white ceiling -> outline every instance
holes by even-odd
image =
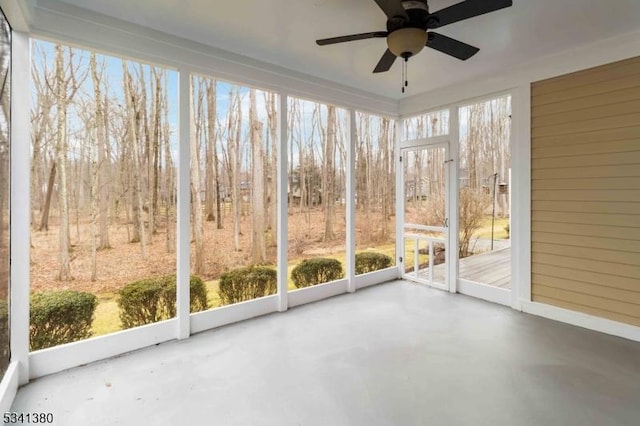
[[[377,94],[397,99],[498,72],[540,57],[557,53],[578,46],[640,29],[640,0],[515,0],[512,7],[447,26],[437,31],[481,48],[480,52],[465,63],[430,49],[425,49],[409,62],[409,89],[405,96],[400,93],[401,74],[398,60],[390,72],[375,75],[371,72],[387,46],[384,39],[372,39],[322,47],[315,45],[316,39],[385,29],[386,17],[372,0],[144,0],[63,0],[68,3],[169,33]],[[430,0],[429,5],[432,12],[459,2],[459,0]]]

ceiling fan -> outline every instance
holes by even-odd
[[[452,56],[461,60],[467,60],[478,52],[480,49],[430,30],[504,8],[512,6],[512,0],[466,0],[433,13],[429,12],[427,0],[374,0],[387,16],[386,31],[379,31],[317,40],[316,43],[321,46],[351,41],[375,38],[386,38],[388,47],[372,73],[387,72],[391,67],[398,56],[406,60],[418,53],[426,46]]]

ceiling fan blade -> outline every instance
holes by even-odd
[[[402,5],[401,0],[374,0],[387,16],[389,18],[398,17],[402,17],[408,21],[409,17],[406,11]]]
[[[321,46],[339,43],[365,39],[378,38],[383,38],[387,36],[389,32],[383,31],[379,31],[377,32],[373,32],[357,34],[350,35],[330,38],[317,40],[316,43]]]
[[[498,10],[504,8],[512,6],[513,0],[466,0],[431,14],[429,18],[436,18],[430,28],[437,28],[470,18]]]
[[[373,73],[377,73],[384,72],[388,71],[396,60],[396,56],[388,49],[387,49],[374,69]]]
[[[476,47],[467,44],[451,38],[434,32],[429,32],[426,46],[462,60],[466,60],[476,54],[480,49]]]

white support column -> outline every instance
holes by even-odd
[[[355,146],[357,142],[356,111],[350,108],[349,113],[349,142],[347,151],[346,192],[346,267],[348,283],[348,292],[352,293],[356,291],[355,280],[355,255],[356,245],[355,236],[355,211],[356,207],[355,198]]]
[[[190,123],[190,105],[191,99],[190,92],[191,78],[189,70],[183,67],[179,71],[179,137],[178,166],[177,237],[176,241],[177,267],[176,293],[177,297],[177,339],[183,339],[188,338],[190,334],[190,225]]]
[[[512,159],[512,188],[510,188],[512,202],[510,206],[511,210],[511,229],[510,227],[512,272],[511,287],[512,297],[511,304],[514,309],[521,310],[523,302],[531,302],[531,91],[530,84],[526,83],[514,90],[512,96],[512,135],[511,139]]]
[[[449,291],[453,293],[457,292],[458,288],[457,282],[458,278],[459,252],[458,248],[459,222],[459,150],[460,143],[459,132],[459,114],[457,106],[453,105],[449,108],[449,133],[450,137],[449,148],[449,159],[454,160],[448,163],[449,189],[449,209],[448,213],[449,223],[448,236],[449,234],[448,249],[449,255],[447,261],[448,267],[449,287]]]
[[[286,93],[280,91],[279,98],[279,133],[280,137],[277,164],[277,269],[278,291],[278,311],[283,312],[288,309],[288,191],[289,193],[288,183],[288,97]]]
[[[404,133],[405,119],[400,119],[395,121],[396,125],[395,132],[395,142],[394,157],[396,172],[395,181],[396,185],[395,190],[396,203],[395,207],[396,213],[396,262],[398,269],[398,278],[402,277],[405,272],[405,262],[406,262],[404,250],[404,207],[405,203],[404,186],[404,177],[403,164],[401,160],[402,153],[400,147],[404,138]],[[403,259],[402,263],[399,259]]]
[[[11,76],[12,80],[11,113],[11,193],[10,197],[11,215],[11,233],[10,250],[11,254],[10,275],[10,332],[11,362],[19,362],[18,381],[21,385],[28,383],[29,371],[28,357],[29,351],[29,305],[30,283],[30,186],[30,98],[29,94],[30,80],[30,42],[27,34],[15,31],[12,34],[12,67]]]

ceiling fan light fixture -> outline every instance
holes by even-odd
[[[425,46],[427,39],[427,34],[424,29],[407,27],[396,30],[389,34],[387,38],[388,49],[396,56],[406,59],[420,52]]]

